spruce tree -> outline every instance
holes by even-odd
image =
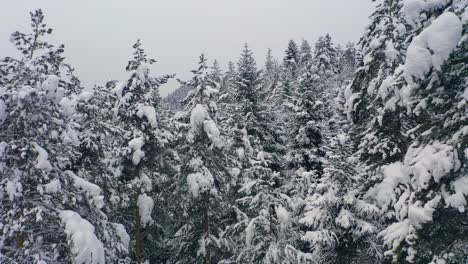
[[[0,172],[1,225],[2,229],[0,242],[1,261],[36,263],[61,263],[65,262],[104,263],[106,259],[113,259],[105,253],[111,250],[103,242],[106,232],[102,219],[107,218],[102,210],[104,205],[101,188],[76,174],[78,168],[75,162],[78,155],[77,148],[80,140],[77,136],[76,125],[70,117],[74,110],[73,100],[76,91],[81,90],[78,79],[73,75],[72,68],[65,61],[63,45],[56,47],[46,41],[45,37],[53,31],[45,25],[43,12],[39,9],[31,13],[32,32],[28,34],[19,32],[13,33],[11,39],[16,48],[22,53],[23,57],[16,59],[8,57],[2,60],[8,67],[8,76],[1,94],[0,104],[6,110],[2,116]]]
[[[218,263],[224,258],[228,252],[225,241],[221,236],[221,232],[224,228],[223,223],[230,205],[226,201],[226,195],[230,188],[231,176],[228,169],[229,160],[226,151],[226,141],[222,132],[217,124],[215,96],[218,92],[216,83],[209,76],[205,57],[201,54],[198,69],[192,71],[194,77],[187,84],[191,89],[188,96],[185,100],[186,104],[186,109],[180,118],[181,126],[180,133],[184,140],[178,148],[182,156],[182,166],[178,175],[176,193],[180,202],[179,209],[177,216],[180,224],[177,228],[174,235],[170,242],[174,255],[169,259],[169,263],[186,263],[195,261],[202,263]]]
[[[154,222],[152,214],[155,203],[153,198],[154,184],[161,168],[162,152],[164,148],[164,133],[159,129],[158,117],[160,110],[161,102],[158,92],[158,87],[173,76],[168,75],[161,77],[149,77],[149,66],[156,60],[148,58],[139,40],[133,46],[134,50],[133,57],[126,66],[126,70],[130,72],[130,78],[117,86],[115,90],[118,100],[114,108],[116,115],[116,124],[121,131],[121,137],[116,139],[118,143],[115,150],[120,158],[115,161],[114,177],[118,177],[120,182],[118,191],[120,195],[119,200],[121,210],[125,212],[118,221],[123,222],[132,237],[133,257],[136,262],[140,263],[146,259],[150,258],[151,252],[147,239],[153,239],[145,234]]]
[[[319,37],[316,43],[313,57],[315,61],[315,64],[318,69],[319,76],[330,76],[338,72],[337,62],[338,64],[338,54],[336,49],[334,46],[330,35],[326,34],[325,36]]]

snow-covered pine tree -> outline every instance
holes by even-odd
[[[352,81],[345,91],[348,118],[354,122],[349,132],[350,143],[353,147],[353,156],[347,159],[357,169],[354,178],[354,183],[347,195],[355,199],[376,205],[374,198],[370,198],[367,192],[377,182],[382,180],[381,170],[382,166],[402,159],[408,144],[408,140],[404,133],[405,127],[409,126],[409,120],[401,107],[388,100],[387,95],[391,93],[388,78],[392,76],[394,71],[403,60],[405,51],[404,41],[407,35],[407,28],[406,23],[401,13],[401,5],[400,1],[391,0],[380,3],[371,17],[372,22],[361,39],[358,45],[361,55],[361,61]],[[372,224],[380,229],[392,222],[393,215],[379,205],[380,210],[375,210],[369,207],[368,217],[373,219]],[[376,251],[374,257],[379,258],[380,252]],[[395,105],[389,107],[389,103]],[[368,247],[364,243],[363,247]]]
[[[210,78],[204,55],[201,54],[198,69],[191,71],[195,75],[190,82],[186,83],[191,89],[186,100],[186,110],[179,114],[180,132],[184,139],[178,148],[182,159],[182,165],[177,180],[177,186],[174,194],[178,200],[178,211],[176,215],[178,224],[173,238],[169,242],[174,254],[169,258],[169,263],[189,263],[193,262],[206,263],[217,263],[224,259],[229,251],[224,240],[221,236],[229,206],[226,202],[226,194],[230,190],[231,176],[228,166],[229,160],[226,150],[226,141],[222,132],[217,124],[217,108],[214,96],[218,93],[217,84]]]
[[[353,175],[357,172],[346,160],[352,149],[346,144],[348,136],[346,134],[348,127],[343,108],[340,104],[344,101],[343,86],[336,82],[334,87],[325,85],[327,89],[320,88],[326,83],[334,84],[325,79],[321,79],[313,66],[308,65],[301,78],[297,98],[294,122],[296,129],[290,137],[292,140],[289,146],[289,162],[292,178],[289,183],[288,191],[294,193],[298,204],[296,214],[301,225],[301,240],[305,243],[299,248],[304,252],[310,254],[309,258],[320,262],[333,263],[376,263],[380,258],[374,258],[373,253],[379,253],[380,249],[375,237],[369,235],[375,233],[376,228],[369,223],[367,219],[369,212],[374,213],[378,208],[348,194],[354,184]]]
[[[403,43],[407,32],[404,19],[402,18],[400,1],[390,0],[381,2],[371,17],[372,22],[358,44],[363,57],[362,62],[355,74],[353,81],[347,89],[346,93],[349,118],[353,120],[353,127],[351,134],[360,160],[364,163],[375,167],[387,163],[400,160],[407,146],[407,140],[402,133],[402,120],[401,109],[386,107],[383,101],[388,93],[386,80],[403,60],[404,56],[404,48]]]
[[[261,87],[259,90],[259,96],[263,104],[264,103],[269,103],[268,99],[269,101],[273,91],[275,91],[278,85],[280,77],[280,66],[278,62],[272,55],[272,50],[268,48],[267,54],[265,59],[265,63],[264,67],[262,71],[261,80]]]
[[[299,78],[302,73],[302,69],[304,69],[310,63],[312,63],[313,57],[312,49],[308,41],[304,39],[303,39],[301,43],[300,49],[299,52]]]
[[[324,155],[323,149],[321,148],[323,144],[322,127],[325,117],[323,102],[319,100],[321,96],[319,88],[319,78],[313,64],[309,62],[299,80],[299,84],[294,96],[294,102],[293,115],[291,115],[290,132],[288,135],[288,142],[287,167],[294,173],[305,173],[309,172],[313,174],[318,178],[323,174],[323,170],[322,159]],[[307,188],[305,185],[299,184],[294,187],[302,187]]]
[[[236,67],[234,62],[230,61],[229,60],[227,70],[224,75],[220,84],[220,93],[224,93],[228,88],[228,86],[232,85],[236,76]]]
[[[161,130],[158,124],[158,115],[161,102],[158,91],[159,86],[167,82],[171,75],[167,75],[160,77],[149,77],[149,66],[156,61],[149,59],[138,40],[133,46],[134,50],[133,57],[128,63],[126,70],[130,72],[130,78],[124,82],[117,84],[114,90],[118,100],[114,108],[116,119],[116,126],[122,130],[120,138],[116,139],[119,145],[115,149],[120,158],[116,160],[114,173],[120,182],[118,191],[120,195],[119,199],[121,217],[117,220],[124,224],[132,237],[133,257],[136,262],[140,263],[144,260],[153,258],[151,245],[154,239],[160,239],[147,234],[154,222],[152,215],[155,204],[153,197],[155,187],[154,182],[160,174],[162,156],[166,140],[164,131]]]
[[[113,149],[116,145],[115,139],[117,139],[122,132],[114,123],[114,105],[117,98],[108,87],[96,86],[92,89],[85,89],[71,101],[75,111],[72,116],[73,120],[79,125],[77,129],[77,136],[79,141],[78,154],[75,161],[74,170],[75,174],[79,177],[95,184],[101,188],[102,192],[94,193],[88,193],[87,196],[96,200],[97,204],[101,210],[100,214],[79,213],[84,217],[92,219],[97,232],[101,232],[106,239],[102,241],[106,248],[106,262],[130,262],[129,236],[123,224],[112,222],[120,219],[114,215],[120,210],[118,202],[119,198],[118,187],[119,181],[114,176],[112,169],[112,165],[115,160]],[[98,194],[102,194],[102,196],[95,196]]]
[[[317,68],[319,76],[331,76],[337,73],[339,68],[337,64],[338,62],[338,54],[336,49],[329,34],[324,35],[326,36],[320,36],[315,45],[314,53],[313,57],[315,62],[314,63]]]
[[[251,52],[246,45],[242,53],[238,65],[237,79],[234,88],[233,94],[237,102],[238,112],[230,114],[235,118],[235,126],[231,130],[232,148],[237,155],[237,167],[232,170],[238,176],[237,187],[238,192],[232,196],[238,199],[234,211],[235,216],[226,229],[224,237],[228,239],[234,250],[234,255],[221,263],[289,263],[288,261],[296,261],[296,250],[293,245],[297,238],[291,235],[290,231],[293,225],[288,212],[290,211],[287,196],[282,194],[280,188],[284,182],[284,176],[281,169],[283,165],[281,156],[284,152],[279,135],[272,122],[272,112],[269,105],[264,104],[258,97],[258,90],[262,84]]]
[[[216,84],[220,85],[223,78],[223,74],[219,64],[217,60],[215,59],[213,62],[212,66],[210,68],[211,72],[210,70],[209,76],[210,74],[210,79],[217,83]]]
[[[347,82],[351,82],[351,80],[357,67],[357,51],[354,43],[348,42],[343,49],[341,54],[340,55],[338,64],[340,68],[339,69],[339,82],[342,83],[346,81]]]
[[[297,72],[299,64],[301,59],[301,55],[298,46],[295,41],[291,39],[288,43],[288,46],[285,52],[285,56],[283,59],[283,67],[289,72],[290,72],[292,78],[298,77],[297,76]]]
[[[68,115],[73,110],[72,99],[80,87],[78,79],[73,75],[72,68],[64,62],[63,45],[56,47],[47,42],[45,37],[52,32],[44,22],[44,15],[40,9],[31,13],[32,33],[16,32],[12,34],[12,42],[23,55],[20,59],[6,58],[2,60],[8,67],[6,81],[0,92],[0,105],[3,110],[1,118],[0,169],[0,223],[2,229],[0,242],[1,262],[14,263],[62,263],[66,262],[89,263],[105,263],[105,253],[111,248],[105,248],[102,241],[106,236],[105,230],[95,228],[105,216],[102,211],[102,195],[100,187],[78,176],[74,172],[77,168],[74,162],[78,154],[76,147],[79,143],[74,124]]]
[[[280,79],[279,83],[272,92],[272,103],[278,106],[283,106],[277,109],[280,113],[284,114],[281,119],[287,118],[291,100],[292,94],[293,94],[297,84],[297,77],[299,73],[300,61],[300,55],[297,44],[292,40],[290,40],[283,59],[283,63],[280,72]]]
[[[388,226],[380,234],[389,250],[387,254],[393,256],[394,262],[425,263],[459,263],[466,262],[466,231],[463,222],[466,217],[465,209],[466,201],[466,145],[466,133],[462,132],[466,123],[466,82],[466,60],[467,56],[466,29],[466,20],[463,16],[467,8],[467,1],[435,1],[430,4],[415,6],[408,2],[403,2],[402,12],[411,29],[405,61],[388,80],[385,88],[392,92],[387,93],[387,104],[391,103],[403,108],[411,119],[412,128],[405,131],[411,141],[401,160],[384,166],[381,171],[382,180],[373,186],[368,193],[379,206],[395,217],[396,222]]]

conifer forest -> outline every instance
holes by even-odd
[[[135,39],[126,65],[127,77],[92,86],[83,85],[68,62],[66,47],[50,39],[54,33],[42,9],[31,10],[29,24],[17,26],[26,29],[11,33],[10,44],[20,52],[0,58],[0,264],[188,264],[192,263],[209,264],[376,264],[381,263],[468,264],[468,41],[468,0],[379,0],[358,43],[336,43],[329,33],[314,40],[290,40],[279,58],[265,49],[265,63],[257,63],[248,43],[240,47],[237,60],[223,66],[206,53],[192,63],[191,80],[173,74],[159,75],[151,71],[151,65],[159,62],[145,48],[145,42]],[[158,89],[171,80],[177,80],[180,87],[163,99]]]

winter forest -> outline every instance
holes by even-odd
[[[67,63],[65,46],[48,40],[53,31],[41,9],[31,11],[29,31],[11,33],[11,44],[23,55],[0,58],[0,263],[7,264],[73,264],[135,263],[139,264],[234,263],[296,264],[335,263],[414,263],[435,264],[468,263],[468,214],[466,210],[468,191],[468,0],[382,0],[376,7],[359,42],[337,44],[328,33],[315,40],[291,40],[279,59],[265,49],[266,63],[256,63],[248,44],[239,48],[238,60],[223,66],[206,53],[193,62],[192,78],[185,81],[174,75],[158,76],[150,71],[150,65],[156,62],[140,40],[135,40],[126,69],[128,78],[89,87],[83,85],[75,74],[73,65]],[[171,79],[178,79],[180,87],[166,98],[160,97],[159,88]]]

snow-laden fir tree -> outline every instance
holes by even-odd
[[[348,42],[339,54],[339,63],[338,61],[339,69],[339,76],[341,77],[340,82],[344,82],[345,81],[349,82],[353,81],[351,80],[357,67],[357,51],[354,43]]]
[[[376,10],[371,17],[372,22],[365,34],[360,41],[359,46],[363,59],[356,72],[353,81],[347,89],[347,105],[349,116],[353,121],[352,137],[360,160],[365,164],[376,166],[390,162],[400,160],[407,145],[407,141],[402,132],[402,121],[404,117],[399,108],[386,107],[384,101],[388,93],[386,78],[392,75],[394,70],[402,61],[404,57],[404,49],[403,42],[406,35],[406,26],[401,14],[401,1],[384,1],[378,5]]]
[[[143,260],[152,258],[152,250],[150,246],[154,239],[161,239],[146,235],[154,222],[152,215],[155,202],[152,196],[155,188],[154,182],[159,175],[164,146],[167,140],[165,132],[161,130],[158,124],[158,116],[160,111],[161,101],[158,91],[158,87],[172,77],[168,75],[161,77],[151,77],[149,67],[155,60],[149,59],[141,46],[139,39],[133,46],[134,50],[133,57],[128,63],[126,70],[130,72],[130,79],[117,84],[114,91],[118,99],[114,108],[116,120],[116,126],[122,131],[119,138],[115,139],[118,144],[115,149],[115,155],[119,157],[114,163],[114,177],[118,178],[120,182],[118,191],[120,195],[115,198],[120,205],[121,216],[117,219],[123,223],[131,236],[132,256],[137,263],[141,263]]]
[[[411,141],[401,160],[383,166],[380,172],[382,180],[376,183],[368,192],[369,198],[375,199],[376,204],[393,217],[395,221],[379,234],[388,250],[386,253],[392,256],[395,262],[424,263],[460,263],[466,261],[466,241],[464,237],[466,233],[462,223],[466,217],[465,209],[466,199],[466,134],[463,130],[466,123],[466,99],[463,95],[466,91],[466,19],[463,15],[467,7],[466,1],[435,1],[430,5],[415,6],[407,2],[403,2],[402,13],[411,30],[404,61],[387,80],[385,87],[390,92],[386,94],[386,105],[401,107],[410,118],[412,127],[405,131]]]
[[[217,60],[215,59],[213,62],[212,66],[210,68],[210,79],[211,79],[219,85],[220,85],[223,78],[223,74],[219,64]]]
[[[327,35],[319,37],[315,45],[314,53],[313,55],[314,63],[318,70],[318,74],[321,76],[331,76],[337,73],[339,68],[337,64],[338,60],[338,53],[333,43],[330,34],[325,34]]]
[[[281,68],[280,73],[280,78],[279,83],[272,92],[272,97],[271,102],[281,107],[276,110],[278,110],[285,115],[282,119],[286,118],[287,113],[290,107],[291,98],[293,93],[296,88],[297,81],[297,77],[299,72],[300,62],[300,55],[297,44],[292,40],[290,40],[287,47]]]
[[[293,78],[297,76],[297,72],[298,66],[301,60],[301,54],[299,50],[298,46],[295,41],[291,39],[288,43],[288,46],[285,52],[285,55],[283,59],[283,67],[288,71],[289,71]]]
[[[293,223],[289,215],[289,198],[280,191],[284,181],[284,176],[281,169],[283,165],[281,156],[284,150],[281,146],[281,140],[272,122],[272,115],[271,105],[266,104],[260,100],[258,91],[261,83],[251,51],[246,46],[239,61],[236,83],[233,94],[237,100],[238,113],[231,113],[235,120],[235,127],[231,129],[232,147],[237,157],[237,167],[232,170],[238,178],[235,197],[237,198],[236,205],[233,211],[236,217],[228,226],[224,235],[234,250],[234,255],[221,263],[291,263],[295,263],[297,251],[294,246],[297,237],[291,235]]]
[[[76,91],[80,90],[80,86],[69,65],[64,63],[63,45],[56,47],[46,41],[45,37],[52,32],[44,22],[42,10],[31,12],[32,33],[15,32],[12,36],[12,42],[22,54],[21,59],[7,58],[2,60],[7,69],[6,81],[1,89],[0,98],[2,128],[0,132],[1,137],[0,174],[1,226],[0,251],[2,256],[0,261],[8,263],[105,263],[106,259],[112,259],[113,249],[102,243],[104,239],[114,240],[117,244],[121,244],[116,236],[107,234],[102,221],[106,217],[102,210],[104,206],[101,188],[77,175],[77,148],[80,143],[76,130],[77,126],[69,116],[74,107],[72,101]]]
[[[261,79],[261,85],[258,93],[260,98],[262,102],[269,102],[272,97],[272,92],[275,91],[279,83],[280,75],[280,66],[278,62],[272,55],[272,50],[268,48],[267,54],[265,60],[265,64],[262,70]]]
[[[409,120],[400,107],[386,107],[386,96],[390,93],[387,87],[387,79],[404,59],[404,40],[407,34],[406,25],[401,13],[401,1],[382,1],[377,7],[371,18],[371,23],[359,43],[361,61],[352,81],[345,91],[347,113],[348,117],[352,122],[352,126],[349,132],[349,143],[353,148],[353,155],[347,159],[355,168],[359,168],[355,173],[353,187],[349,188],[356,191],[347,193],[355,199],[362,200],[375,205],[374,199],[368,197],[367,192],[374,184],[382,179],[380,172],[382,165],[401,160],[408,143],[403,129],[408,126]],[[371,212],[375,221],[370,222],[380,230],[393,221],[393,216],[381,208]],[[382,253],[376,252],[375,256],[378,257]]]
[[[302,252],[310,254],[309,258],[317,261],[329,263],[373,263],[380,260],[372,255],[379,252],[379,245],[372,235],[377,229],[368,222],[368,217],[373,215],[378,209],[374,206],[356,198],[348,193],[354,184],[353,177],[356,171],[346,160],[352,149],[346,144],[348,137],[346,133],[349,127],[341,105],[344,100],[343,90],[343,83],[330,82],[326,79],[320,79],[316,69],[309,64],[301,78],[297,96],[295,122],[297,131],[290,136],[291,141],[288,155],[291,179],[288,187],[288,191],[296,194],[295,198],[298,203],[296,214],[298,215],[303,244],[300,248]]]
[[[300,49],[299,52],[299,74],[301,74],[303,69],[310,63],[312,63],[313,57],[312,49],[308,41],[304,39],[303,39],[301,43]]]
[[[100,214],[80,214],[89,218],[96,218],[102,221],[96,221],[95,227],[98,232],[102,232],[105,238],[103,242],[106,247],[106,262],[126,263],[130,261],[129,255],[130,250],[129,245],[130,237],[126,231],[125,226],[120,223],[112,222],[115,220],[121,220],[118,214],[120,208],[118,202],[119,192],[118,179],[114,177],[112,166],[116,158],[113,151],[116,144],[115,140],[122,131],[114,123],[114,105],[117,99],[109,87],[96,86],[92,89],[84,89],[82,92],[72,99],[71,103],[74,107],[72,117],[79,126],[77,130],[79,143],[78,152],[75,162],[75,172],[79,177],[95,184],[101,188],[101,192],[88,193],[88,198],[99,199],[99,206],[102,211]]]
[[[180,130],[183,140],[178,147],[182,160],[182,166],[176,180],[177,186],[174,194],[178,205],[176,214],[178,225],[172,238],[169,242],[173,253],[168,263],[218,263],[224,258],[228,252],[225,241],[222,237],[223,223],[229,208],[229,203],[226,203],[226,195],[230,189],[231,175],[228,169],[229,159],[226,150],[226,141],[223,134],[218,125],[216,116],[217,108],[214,98],[218,92],[216,88],[218,84],[211,79],[209,75],[205,57],[201,54],[198,68],[192,71],[194,77],[187,84],[191,89],[186,100],[186,110],[179,114]]]

